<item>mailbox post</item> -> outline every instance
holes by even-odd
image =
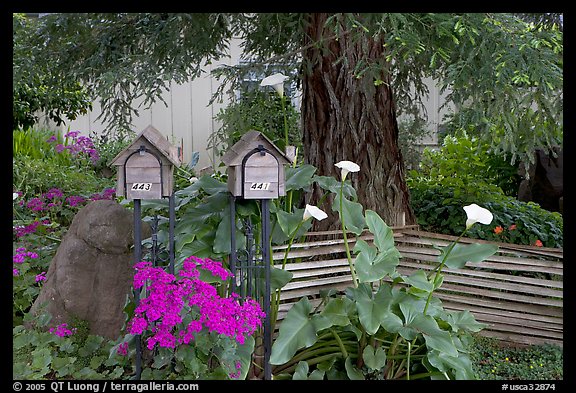
[[[174,232],[175,220],[174,181],[173,177],[174,167],[180,165],[176,147],[170,144],[158,130],[149,124],[135,139],[130,145],[123,150],[109,163],[117,167],[117,177],[116,194],[134,201],[134,262],[139,263],[142,257],[142,244],[140,223],[141,219],[141,199],[150,200],[169,198],[169,267],[170,273],[174,274]],[[136,341],[136,378],[140,380],[141,370],[141,347],[140,336]],[[134,292],[136,305],[138,306],[140,299],[139,291]]]
[[[228,181],[228,186],[231,196],[231,246],[230,269],[234,277],[232,287],[235,292],[241,291],[240,296],[251,296],[252,288],[258,288],[257,283],[263,269],[264,271],[265,286],[263,296],[263,306],[265,314],[263,338],[264,350],[264,369],[265,379],[271,379],[271,368],[269,363],[271,346],[272,329],[270,315],[270,252],[269,241],[271,234],[269,201],[285,195],[285,178],[284,165],[291,164],[292,160],[280,150],[264,135],[257,131],[249,131],[223,155],[222,160],[227,167]],[[237,199],[251,199],[259,200],[261,205],[261,233],[260,258],[257,257],[256,247],[252,243],[252,236],[251,227],[248,227],[246,256],[244,261],[240,261],[237,254],[235,238],[236,232],[236,216],[235,205]],[[253,291],[258,293],[257,289]]]

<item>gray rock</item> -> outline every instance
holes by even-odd
[[[113,339],[118,339],[125,321],[124,308],[127,296],[131,292],[133,275],[134,214],[112,200],[98,200],[90,203],[76,214],[53,259],[46,275],[47,279],[31,309],[32,315],[37,315],[45,310],[53,317],[49,325],[54,326],[67,322],[71,326],[76,318],[87,322],[91,333]],[[143,222],[142,227],[142,239],[151,235],[150,227]]]

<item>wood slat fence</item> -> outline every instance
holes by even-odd
[[[461,269],[443,269],[444,277],[443,284],[435,293],[447,310],[469,310],[478,321],[488,326],[479,333],[516,345],[551,344],[563,346],[563,249],[496,243],[500,248],[496,254],[479,263],[468,263]],[[320,290],[325,289],[343,290],[352,285],[351,277],[343,239],[339,231],[308,233],[305,242],[293,244],[287,258],[286,269],[293,273],[293,278],[281,291],[278,324],[283,319],[288,311],[297,301],[306,295],[314,306],[320,303]],[[419,269],[428,271],[437,266],[439,251],[432,246],[445,246],[457,237],[420,231],[417,226],[392,227],[397,249],[402,255],[398,269],[401,274],[408,275]],[[287,246],[273,247],[273,258],[277,267],[281,267]],[[356,240],[353,235],[347,237],[351,251]],[[461,243],[486,241],[462,238]],[[360,236],[371,244],[372,234]]]

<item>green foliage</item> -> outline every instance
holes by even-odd
[[[485,380],[508,380],[541,381],[562,380],[564,367],[563,360],[563,351],[561,347],[552,344],[534,345],[526,347],[518,347],[504,346],[497,339],[476,336],[471,347],[471,357],[474,367],[474,372],[478,379]]]
[[[36,21],[26,17],[22,14],[13,14],[13,129],[25,129],[35,124],[38,119],[38,111],[45,112],[49,118],[59,125],[64,122],[66,118],[73,120],[80,114],[86,114],[88,110],[93,108],[89,99],[87,90],[76,80],[72,78],[56,78],[48,72],[49,63],[41,61],[35,61],[32,50],[35,44],[32,37],[36,27]]]
[[[282,106],[282,98],[271,89],[272,91],[244,88],[241,92],[241,98],[233,101],[220,111],[214,118],[221,123],[221,128],[211,135],[209,141],[209,147],[216,148],[219,154],[223,154],[228,148],[238,141],[243,134],[251,130],[256,130],[263,133],[277,146],[283,151],[285,147],[285,137],[284,108],[286,112],[286,119],[288,130],[288,137],[290,142],[301,150],[301,142],[302,138],[298,123],[299,119],[299,114],[294,106],[284,97],[287,102]]]
[[[65,142],[61,131],[56,132],[48,129],[25,128],[27,129],[21,129],[13,130],[13,158],[22,160],[29,159],[40,159],[52,161],[54,165],[73,166],[73,159],[67,150],[58,153],[54,148],[55,143],[64,144]],[[56,138],[56,142],[49,144],[48,139],[53,136]]]
[[[379,77],[383,72],[391,74],[396,108],[412,115],[428,92],[424,80],[429,77],[437,80],[449,104],[457,109],[449,121],[454,129],[466,129],[472,125],[484,141],[489,143],[495,152],[512,154],[512,158],[529,162],[535,148],[548,148],[562,144],[563,126],[563,34],[558,25],[551,23],[528,23],[516,14],[502,13],[368,13],[364,14],[333,14],[325,27],[337,37],[347,35],[353,44],[368,36],[379,39],[386,45],[385,57],[373,59],[358,46],[358,68],[350,78],[375,77],[372,85],[382,83]],[[202,67],[226,56],[233,36],[242,42],[241,59],[250,59],[250,63],[223,67],[240,77],[247,73],[239,71],[255,65],[288,64],[305,73],[314,59],[307,58],[309,47],[319,47],[328,53],[330,42],[317,42],[304,35],[311,14],[291,13],[222,14],[218,13],[93,13],[89,14],[55,13],[42,18],[21,51],[16,51],[16,64],[25,60],[47,65],[50,75],[61,80],[80,81],[101,100],[104,121],[111,120],[110,131],[128,128],[131,118],[139,111],[131,104],[141,97],[144,108],[159,100],[170,79],[180,83],[202,75]],[[532,13],[530,20],[542,20]],[[307,102],[308,92],[304,92],[303,103]],[[310,44],[302,49],[302,42]]]
[[[42,318],[38,327],[31,329],[27,329],[20,325],[13,328],[13,379],[24,380],[47,379],[73,379],[77,380],[94,379],[118,379],[129,378],[132,371],[129,361],[112,350],[116,342],[100,337],[82,332],[81,325],[76,333],[67,337],[60,337],[44,329],[50,318]]]
[[[58,188],[66,191],[72,195],[81,195],[88,196],[93,193],[100,192],[105,188],[111,188],[115,187],[115,179],[100,178],[91,170],[79,171],[75,165],[69,166],[61,166],[51,160],[37,159],[13,159],[13,189],[22,192],[25,198],[31,197],[35,195],[39,195],[53,188]]]
[[[99,159],[93,167],[95,173],[101,176],[110,178],[115,178],[117,168],[115,166],[111,166],[110,163],[117,155],[131,143],[133,139],[130,134],[116,135],[101,135],[91,134],[91,138],[94,143],[95,148],[99,154]]]
[[[404,164],[407,169],[417,168],[421,160],[422,152],[420,147],[424,139],[431,136],[431,131],[428,129],[424,119],[419,116],[415,115],[406,119],[399,120],[398,125],[399,130],[398,143],[402,153]]]
[[[489,226],[473,227],[468,233],[468,237],[492,241],[530,245],[534,245],[539,239],[545,247],[563,248],[563,217],[558,213],[545,210],[535,203],[518,201],[517,199],[492,192],[487,188],[478,187],[472,194],[466,194],[460,190],[439,185],[425,184],[421,183],[410,188],[412,206],[422,230],[453,235],[457,235],[459,231],[463,230],[466,216],[462,207],[471,203],[477,203],[491,211],[495,217]],[[495,227],[502,227],[504,231],[496,234]]]
[[[508,161],[491,152],[487,144],[465,134],[458,136],[446,136],[441,148],[436,151],[425,149],[419,170],[410,170],[407,180],[411,195],[411,205],[419,224],[423,230],[454,235],[458,235],[464,229],[465,213],[461,207],[476,202],[493,212],[494,218],[491,225],[473,227],[468,233],[469,237],[486,240],[529,245],[534,245],[538,239],[547,247],[563,247],[563,220],[559,213],[547,211],[535,203],[518,201],[515,197],[518,188],[519,180],[516,169]],[[506,230],[502,233],[495,233],[496,226]]]
[[[438,258],[438,267],[427,275],[423,270],[406,277],[396,270],[401,256],[395,245],[392,231],[375,211],[363,210],[362,206],[344,197],[344,181],[336,196],[340,202],[333,205],[340,215],[343,233],[349,229],[358,236],[367,229],[374,237],[374,247],[361,239],[356,240],[354,265],[348,247],[347,252],[354,285],[346,289],[344,295],[330,293],[323,296],[321,304],[313,310],[307,297],[303,298],[289,310],[281,324],[278,335],[272,346],[270,363],[276,366],[274,373],[280,378],[313,379],[474,379],[468,348],[472,334],[484,328],[468,311],[455,312],[444,310],[440,301],[434,297],[434,291],[443,283],[441,271],[444,266],[457,267],[468,261],[479,262],[495,253],[498,248],[488,244],[474,244],[464,245],[457,242],[443,248]]]
[[[510,163],[506,157],[491,152],[489,145],[465,133],[458,135],[446,135],[439,150],[435,150],[428,148],[424,149],[418,169],[410,171],[408,185],[420,181],[439,184],[461,190],[466,191],[482,186],[494,185],[504,191],[505,195],[516,196],[521,178],[518,174],[518,168]]]

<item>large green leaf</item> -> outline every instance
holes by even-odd
[[[386,351],[380,346],[377,348],[372,347],[371,345],[367,345],[364,349],[362,354],[364,362],[370,369],[374,370],[378,370],[384,367],[386,363]]]
[[[354,306],[353,302],[349,299],[345,297],[338,298],[331,298],[323,309],[320,314],[330,320],[333,325],[342,326],[346,326],[350,324],[349,316]]]
[[[457,332],[462,329],[472,332],[478,332],[488,325],[477,322],[474,317],[468,309],[463,311],[448,311],[448,317],[446,320],[450,325],[453,331]]]
[[[448,354],[451,356],[458,356],[458,352],[456,347],[449,332],[441,329],[435,319],[431,315],[416,314],[409,323],[405,324],[423,334],[426,344],[428,348],[438,350]]]
[[[302,189],[305,189],[311,185],[316,168],[309,164],[306,164],[295,167],[297,168],[290,167],[286,167],[285,172],[285,185],[286,191]]]
[[[308,220],[302,223],[303,217],[304,209],[296,209],[291,213],[281,210],[276,213],[277,217],[277,221],[284,234],[289,238],[293,236],[295,231],[298,229],[298,233],[296,233],[295,238],[301,236],[309,230],[312,224],[312,220]],[[300,228],[297,227],[300,225]]]
[[[363,206],[359,203],[351,201],[346,198],[342,198],[342,212],[340,212],[340,196],[341,195],[337,194],[334,200],[333,206],[333,210],[339,212],[342,220],[343,216],[346,229],[352,232],[357,235],[360,235],[364,230],[366,225],[363,213]]]
[[[443,372],[447,372],[454,371],[455,378],[459,380],[472,380],[476,379],[473,370],[472,364],[468,356],[462,353],[458,353],[456,357],[437,350],[430,350],[427,354],[427,359],[430,364],[437,369]]]
[[[364,283],[354,290],[357,309],[360,322],[368,334],[375,334],[380,326],[384,315],[389,309],[392,298],[389,288],[386,286],[379,287],[378,291],[373,295],[368,285]],[[364,289],[360,287],[365,287]]]
[[[270,284],[271,292],[275,291],[284,287],[291,280],[293,276],[292,272],[274,267],[271,266],[270,273]]]
[[[465,266],[466,262],[480,262],[484,260],[488,257],[495,254],[498,250],[498,246],[491,244],[482,244],[478,243],[466,244],[457,243],[454,247],[446,259],[445,265],[451,268],[461,268]],[[444,253],[439,256],[439,261],[441,262],[443,256],[446,251],[445,247]]]
[[[231,250],[231,219],[230,210],[226,209],[221,215],[221,219],[216,231],[213,247],[213,251],[216,253],[226,254],[230,254]]]
[[[345,361],[345,367],[347,375],[350,380],[364,380],[365,378],[363,373],[359,370],[352,364],[352,360],[350,356],[348,356]]]
[[[429,293],[433,291],[434,287],[432,282],[429,281],[426,275],[423,270],[419,270],[407,277],[402,276],[402,280],[412,286]]]
[[[226,193],[228,190],[227,184],[215,178],[210,175],[204,175],[198,179],[192,186],[194,186],[198,189],[203,189],[207,194],[212,195],[222,192]]]
[[[366,219],[366,223],[370,231],[374,236],[374,243],[380,252],[385,252],[393,248],[395,248],[395,244],[392,230],[386,224],[380,216],[374,211],[370,210],[366,210],[365,215]]]
[[[345,181],[343,187],[341,181],[340,181],[333,177],[325,176],[314,176],[313,181],[317,182],[319,186],[323,189],[339,195],[341,189],[342,189],[343,195],[354,200],[357,196],[355,189],[351,184],[352,183],[348,180]]]
[[[271,349],[270,364],[279,365],[283,364],[289,361],[299,349],[313,345],[317,341],[316,326],[314,320],[310,317],[311,305],[306,296],[293,305],[280,325],[278,336],[274,342]]]

